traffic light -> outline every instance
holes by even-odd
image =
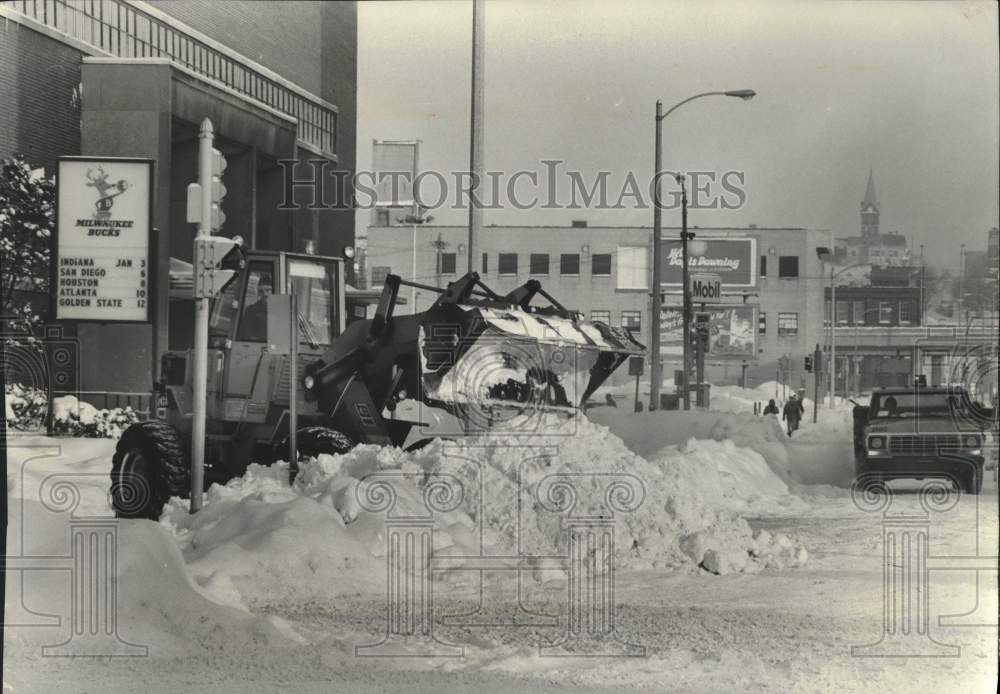
[[[705,350],[708,346],[710,333],[709,324],[710,315],[706,313],[698,313],[695,317],[695,333],[696,339]]]
[[[203,210],[202,203],[202,196],[207,186],[210,197],[210,214],[207,226],[206,233],[215,234],[221,230],[226,220],[226,216],[222,209],[222,202],[227,192],[226,186],[221,179],[227,165],[226,159],[219,150],[211,148],[211,179],[205,186],[202,182],[190,183],[187,188],[187,200],[186,221],[190,223],[202,223]]]
[[[195,240],[194,250],[195,254],[193,269],[194,275],[194,298],[213,298],[219,295],[236,277],[245,264],[242,248],[243,241],[241,237],[228,238],[220,236],[197,236]]]
[[[809,373],[813,372],[813,357],[810,355],[806,355],[804,359],[805,359],[805,371]]]
[[[210,184],[211,204],[210,233],[218,233],[226,221],[226,217],[222,209],[222,201],[226,194],[226,187],[222,180],[222,176],[227,166],[227,161],[218,149],[212,148],[211,152],[212,158],[212,174]]]

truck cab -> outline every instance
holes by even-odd
[[[969,393],[961,387],[925,387],[916,385],[908,388],[883,388],[874,390],[868,405],[855,405],[853,414],[854,426],[855,468],[858,481],[868,488],[883,489],[885,482],[892,479],[933,477],[949,479],[966,493],[978,494],[982,489],[986,434],[982,416],[983,409],[973,402]]]

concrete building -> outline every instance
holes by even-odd
[[[581,221],[565,227],[513,226],[488,226],[479,241],[483,254],[476,270],[493,290],[505,293],[533,278],[540,280],[545,290],[566,307],[581,311],[586,317],[630,329],[640,342],[648,343],[650,332],[651,229],[644,227],[595,227]],[[747,253],[728,260],[740,264],[749,279],[742,288],[724,290],[727,305],[758,307],[751,315],[755,354],[746,359],[749,382],[773,381],[779,357],[790,357],[789,383],[804,384],[803,357],[822,341],[823,273],[814,249],[829,244],[829,233],[799,228],[692,228],[697,240],[746,242]],[[442,287],[467,271],[467,228],[456,226],[416,225],[417,244],[413,247],[413,225],[369,226],[367,232],[369,286],[379,286],[387,273]],[[743,358],[710,360],[708,374],[713,383],[739,382]],[[678,228],[664,228],[666,280],[671,281],[671,270],[679,271],[668,257],[679,236]],[[436,298],[435,292],[405,289],[400,293],[415,300],[415,311],[426,309]],[[680,301],[679,284],[664,286],[665,300],[675,317]],[[679,361],[665,346],[665,373],[669,374]],[[624,372],[615,378],[628,379]]]
[[[240,235],[255,248],[302,251],[312,247],[321,254],[337,255],[354,242],[354,212],[349,209],[307,209],[312,193],[305,186],[291,190],[299,209],[288,209],[283,160],[299,180],[313,177],[306,160],[324,160],[330,169],[354,173],[356,140],[357,15],[354,3],[177,1],[166,3],[112,0],[93,3],[50,0],[44,2],[3,2],[0,12],[0,157],[18,154],[53,176],[59,156],[82,155],[154,159],[153,226],[158,230],[154,256],[159,285],[151,293],[156,299],[153,324],[67,324],[63,328],[80,342],[81,391],[148,391],[155,376],[150,367],[173,340],[169,318],[175,311],[165,286],[171,257],[190,261],[195,227],[185,222],[186,186],[195,179],[199,123],[209,116],[217,134],[216,145],[227,158],[224,236]]]

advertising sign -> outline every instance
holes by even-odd
[[[719,276],[724,289],[744,289],[755,288],[757,284],[757,260],[756,239],[751,237],[741,238],[701,238],[697,237],[689,242],[689,273],[711,273]],[[682,280],[682,250],[680,240],[666,239],[661,242],[663,275],[661,285],[665,287],[681,288]]]
[[[709,347],[706,356],[707,361],[750,360],[757,358],[757,306],[753,304],[707,307],[705,313],[709,313]],[[682,354],[682,314],[680,308],[668,308],[661,313],[661,356],[680,360]]]
[[[696,304],[703,303],[711,303],[716,304],[722,302],[721,279],[718,275],[700,274],[689,274],[691,301]]]
[[[73,157],[59,159],[57,183],[57,214],[55,256],[53,260],[53,297],[56,319],[87,320],[106,322],[146,322],[150,320],[150,300],[153,160]]]

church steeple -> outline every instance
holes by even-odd
[[[865,237],[879,235],[879,206],[876,195],[873,172],[870,168],[864,199],[861,203],[861,234]]]

